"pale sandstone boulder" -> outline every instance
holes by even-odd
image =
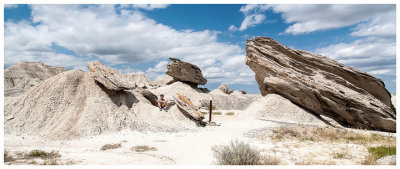
[[[294,103],[313,113],[326,116],[335,120],[343,126],[380,130],[394,132],[396,131],[396,116],[395,109],[391,102],[390,94],[386,89],[382,81],[370,75],[349,67],[323,56],[300,50],[293,50],[285,46],[270,38],[264,37],[258,37],[247,41],[246,50],[246,63],[256,74],[255,78],[258,83],[261,94],[265,96],[270,93],[278,94],[288,99]]]

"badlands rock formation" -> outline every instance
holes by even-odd
[[[23,93],[30,88],[38,84],[42,81],[48,78],[63,72],[66,70],[61,67],[56,67],[47,65],[42,63],[32,62],[23,62],[9,67],[5,69],[4,74],[4,82],[5,96],[17,96]]]
[[[229,90],[226,84],[224,83],[222,83],[218,88],[219,90],[226,94],[230,94],[234,91],[233,90]]]
[[[175,79],[173,80],[185,82],[194,86],[195,87],[197,87],[197,85],[203,85],[207,83],[207,81],[203,76],[201,71],[197,66],[187,62],[185,62],[175,58],[170,58],[171,62],[167,65],[167,71],[166,73]]]
[[[114,90],[117,89],[122,89],[121,86],[114,85],[116,81],[107,81],[106,77],[118,77],[112,73],[94,77],[89,73],[78,70],[71,70],[49,78],[37,85],[18,97],[6,97],[4,111],[5,120],[4,124],[5,133],[30,134],[46,137],[52,139],[67,139],[104,133],[109,132],[115,132],[124,129],[130,129],[140,131],[159,131],[172,132],[182,130],[194,129],[197,125],[185,116],[176,106],[172,106],[168,112],[160,112],[157,106],[154,106],[155,95],[150,92],[140,88],[131,90]],[[111,90],[97,80],[100,78],[102,82],[113,84]],[[106,67],[102,67],[102,70],[110,70]],[[102,73],[111,72],[109,71],[103,71]],[[98,68],[95,72],[99,72]]]
[[[173,79],[174,78],[168,75],[166,75],[164,76],[158,80],[154,82],[154,85],[158,87],[163,87],[167,85],[169,85],[177,81]]]
[[[119,91],[122,90],[127,90],[135,88],[135,83],[128,81],[127,77],[120,73],[118,70],[110,68],[97,61],[93,62],[89,62],[87,66],[90,71],[91,71],[91,75],[95,80],[103,85],[108,89],[113,90]]]
[[[349,67],[323,56],[304,51],[291,49],[270,38],[262,37],[257,37],[248,41],[246,47],[246,64],[255,72],[260,91],[263,96],[271,93],[280,95],[307,110],[318,115],[323,115],[332,118],[344,126],[350,126],[394,132],[396,131],[396,116],[395,109],[391,102],[390,93],[386,90],[383,81],[372,76]]]
[[[154,86],[149,78],[148,78],[142,73],[129,73],[124,75],[126,78],[130,83],[134,83],[135,87],[136,87],[145,88],[143,89],[149,88]]]

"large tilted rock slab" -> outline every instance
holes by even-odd
[[[106,66],[98,61],[94,61],[96,62],[88,62],[87,66],[91,73],[91,75],[95,80],[103,85],[108,89],[117,91],[124,90],[129,90],[135,88],[135,83],[132,83],[127,80],[127,77],[120,73],[120,71],[111,68]]]
[[[258,37],[247,41],[246,50],[246,64],[255,72],[257,81],[262,95],[266,95],[271,93],[278,94],[292,101],[292,102],[313,113],[326,116],[335,120],[343,126],[380,130],[394,132],[396,131],[396,116],[395,109],[390,100],[391,98],[390,94],[385,88],[384,84],[381,80],[323,56],[300,50],[293,50],[285,46],[270,38],[262,37]]]
[[[67,70],[61,67],[51,66],[38,62],[22,62],[15,65],[9,67],[5,69],[4,74],[4,82],[5,96],[17,96],[23,93],[30,88],[38,84],[42,81],[63,72]]]
[[[203,85],[207,83],[207,81],[203,76],[201,70],[195,65],[180,60],[175,58],[170,58],[171,62],[167,65],[167,71],[166,73],[171,76],[175,80],[184,82],[195,85]]]
[[[190,99],[183,95],[178,93],[177,92],[175,97],[174,95],[174,98],[176,101],[178,107],[181,112],[188,116],[192,119],[199,121],[203,120],[204,118],[204,116],[198,111],[190,100]]]

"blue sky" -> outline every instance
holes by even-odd
[[[5,6],[4,14],[5,24],[5,67],[24,61],[39,61],[56,66],[62,66],[68,69],[80,69],[87,70],[86,65],[89,61],[98,60],[125,73],[141,72],[147,75],[150,79],[155,80],[165,74],[168,57],[175,57],[198,65],[209,82],[204,86],[210,89],[216,88],[222,83],[227,83],[229,88],[237,90],[245,90],[249,93],[259,93],[258,86],[254,78],[254,73],[244,64],[246,40],[258,36],[267,36],[275,39],[283,44],[292,48],[306,50],[327,56],[331,58],[382,79],[391,93],[395,93],[396,88],[395,21],[395,5],[247,5],[243,4],[203,5],[195,5],[11,5]]]

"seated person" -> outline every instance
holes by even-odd
[[[161,93],[159,100],[158,101],[158,105],[160,109],[160,111],[162,111],[163,107],[166,112],[167,110],[167,101],[168,100],[164,99],[164,95],[162,94]]]

